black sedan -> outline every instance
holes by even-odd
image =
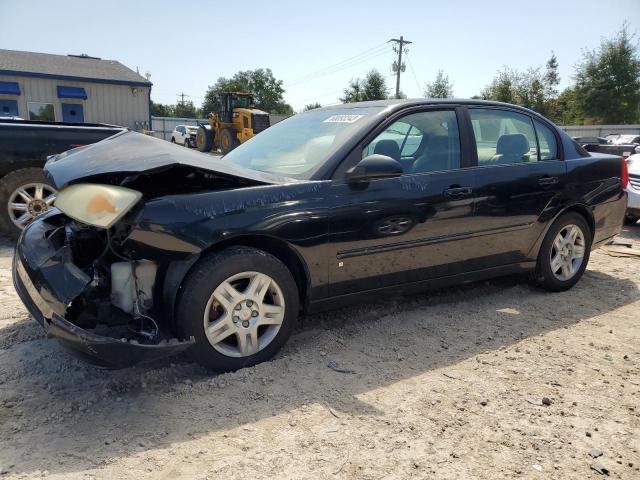
[[[264,131],[220,160],[143,135],[126,132],[51,160],[45,170],[59,192],[54,209],[33,221],[25,230],[17,246],[14,262],[14,285],[28,309],[41,325],[70,349],[96,363],[110,367],[121,367],[185,350],[205,367],[224,372],[268,360],[284,345],[300,313],[336,307],[363,298],[402,294],[506,274],[527,273],[535,284],[552,291],[568,290],[583,276],[591,249],[619,233],[625,212],[626,163],[616,156],[589,154],[548,120],[526,109],[506,104],[477,101],[396,100],[336,106],[296,115]]]

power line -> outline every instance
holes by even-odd
[[[377,57],[388,52],[386,43],[367,50],[359,54],[327,67],[318,70],[291,81],[286,84],[289,87],[335,73],[358,64]]]
[[[294,83],[311,76],[314,76],[325,71],[333,68],[338,67],[355,59],[364,55],[367,55],[386,46],[386,42],[368,49],[353,56],[341,61],[336,63],[312,72],[296,79],[293,80],[289,83]]]
[[[419,94],[422,94],[422,88],[414,69],[410,60],[407,53],[406,59],[407,57],[407,63],[408,63],[411,70],[417,86]]]
[[[394,62],[393,68],[397,75],[396,80],[396,98],[400,98],[400,78],[401,72],[405,71],[405,66],[402,62],[402,55],[405,50],[404,45],[411,44],[412,42],[404,39],[402,35],[399,39],[390,39],[389,42],[394,42],[394,49],[398,54],[398,58],[397,63]]]

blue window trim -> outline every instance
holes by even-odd
[[[142,81],[138,82],[134,81],[118,80],[102,79],[73,76],[49,74],[42,73],[7,70],[0,70],[0,75],[7,75],[21,77],[41,78],[59,80],[88,82],[93,83],[119,85],[147,87],[151,87],[153,83]]]
[[[87,100],[87,95],[85,89],[81,87],[57,86],[57,94],[58,98],[65,98],[80,99]]]
[[[20,87],[18,82],[10,82],[0,81],[0,94],[19,95],[17,96],[21,95]]]

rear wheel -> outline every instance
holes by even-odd
[[[577,213],[569,212],[559,217],[554,223],[545,237],[539,253],[534,278],[535,283],[544,288],[551,291],[564,291],[574,286],[582,276],[588,263],[591,247],[592,238],[590,229],[584,217]]]
[[[177,321],[184,338],[194,337],[197,343],[187,351],[193,359],[205,367],[220,372],[231,371],[256,364],[272,358],[286,342],[297,318],[299,301],[297,287],[291,273],[283,263],[264,251],[247,247],[232,247],[202,259],[196,265],[183,284],[177,310]]]
[[[40,168],[26,168],[9,173],[0,180],[0,198],[2,205],[0,212],[0,222],[4,230],[13,238],[17,238],[25,227],[36,217],[44,213],[52,206],[55,199],[56,192]]]
[[[221,131],[220,142],[220,148],[223,154],[227,154],[228,153],[239,145],[239,142],[236,134],[234,130],[228,129],[224,129]]]

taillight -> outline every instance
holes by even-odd
[[[626,189],[628,185],[629,181],[629,177],[628,166],[626,159],[623,157],[621,157],[622,166],[621,183],[623,189]]]

